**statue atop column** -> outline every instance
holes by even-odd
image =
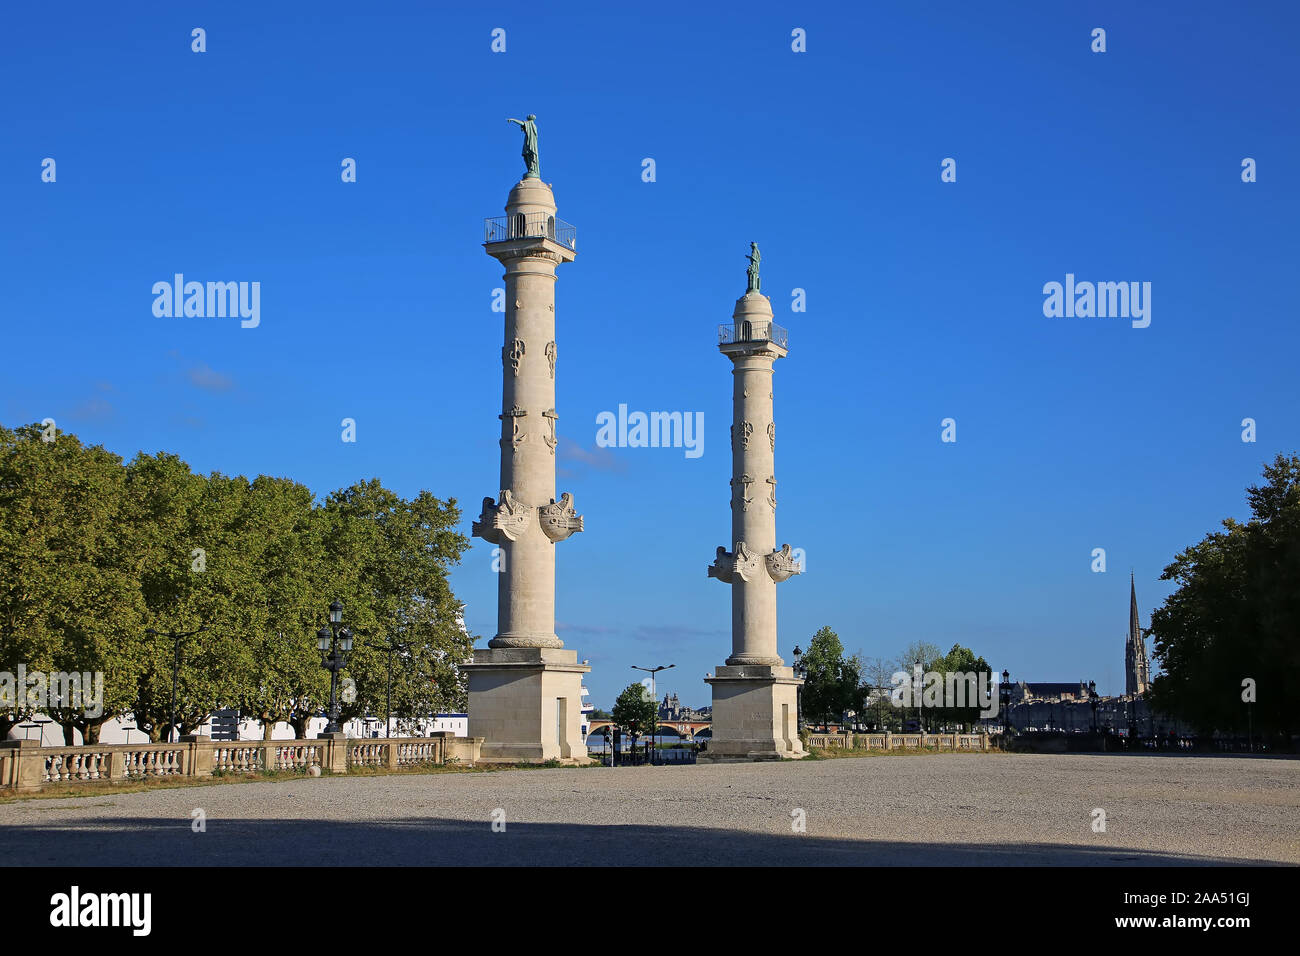
[[[760,291],[760,283],[759,272],[761,256],[757,244],[751,241],[751,251],[747,258],[750,264],[747,270],[747,293],[756,293]]]
[[[524,122],[513,118],[508,118],[508,122],[518,125],[524,133],[524,141],[522,154],[527,170],[524,178],[540,178],[537,142],[537,128],[535,122],[536,118],[535,114],[528,114]]]

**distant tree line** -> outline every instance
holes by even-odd
[[[915,642],[904,649],[893,662],[882,658],[862,658],[858,653],[846,657],[840,638],[832,628],[824,626],[816,632],[801,659],[807,673],[801,696],[801,705],[805,721],[823,726],[848,720],[855,725],[880,731],[904,729],[907,721],[919,722],[928,731],[946,727],[968,729],[980,719],[979,707],[897,707],[890,700],[895,672],[905,672],[911,679],[918,662],[923,673],[990,673],[989,665],[969,649],[955,644],[947,654],[929,642]]]
[[[41,708],[63,727],[67,743],[75,730],[94,743],[104,721],[131,713],[138,728],[156,741],[164,737],[169,719],[173,642],[145,632],[208,630],[186,640],[179,682],[177,723],[190,733],[219,708],[237,708],[244,717],[260,719],[268,739],[275,721],[289,722],[300,737],[328,700],[329,675],[320,665],[315,636],[333,599],[341,600],[356,643],[344,675],[355,681],[355,699],[343,702],[343,719],[384,712],[388,656],[382,648],[393,642],[392,712],[407,719],[466,706],[459,666],[473,647],[446,576],[468,546],[455,499],[440,500],[426,491],[406,500],[375,480],[361,481],[317,501],[308,488],[288,478],[199,475],[174,454],[139,454],[128,463],[99,446],[85,446],[73,435],[32,425],[0,430],[0,671],[103,672],[104,713],[93,717],[76,708]],[[21,695],[12,707],[0,709],[0,739],[34,713]]]

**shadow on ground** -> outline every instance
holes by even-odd
[[[818,838],[814,835],[766,834],[722,829],[635,825],[617,826],[508,822],[505,832],[493,833],[489,822],[425,818],[376,822],[313,821],[300,819],[207,819],[207,832],[193,833],[190,822],[98,817],[84,822],[72,819],[61,825],[8,825],[2,829],[7,861],[27,866],[128,866],[132,865],[235,866],[407,865],[412,866],[498,865],[831,866],[933,865],[938,866],[1141,866],[1250,864],[1260,862],[1105,847],[1095,848],[1061,844],[960,844]]]

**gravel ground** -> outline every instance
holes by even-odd
[[[855,864],[1127,865],[1300,862],[1300,761],[1171,756],[995,755],[875,756],[794,763],[324,778],[0,804],[0,841],[8,861],[22,865],[622,864],[685,865]],[[200,806],[206,814],[206,833],[192,832],[191,811]],[[806,811],[806,834],[792,832],[792,810]],[[1105,810],[1106,832],[1093,833],[1093,809]],[[505,832],[492,832],[492,814],[504,810]]]

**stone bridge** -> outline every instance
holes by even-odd
[[[668,731],[672,731],[687,740],[695,739],[704,731],[710,731],[707,736],[711,736],[711,721],[707,720],[661,720],[656,724],[657,732],[662,734]],[[590,721],[588,737],[594,737],[602,734],[604,728],[612,726],[612,721],[603,719]]]

